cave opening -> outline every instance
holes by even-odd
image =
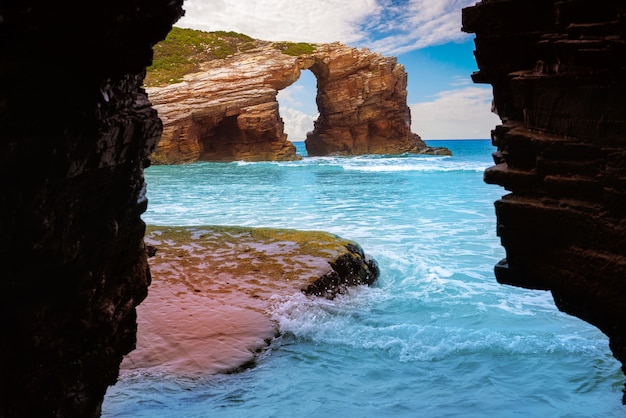
[[[199,133],[200,159],[205,160],[219,160],[232,155],[233,148],[241,138],[242,134],[237,122],[237,115],[232,115],[224,118],[216,123],[216,128],[212,131]]]
[[[319,112],[316,101],[317,89],[317,79],[313,72],[309,70],[302,71],[298,80],[293,84],[278,92],[277,99],[279,103],[279,112],[284,124],[284,132],[289,136],[286,138],[297,146],[299,152],[304,149],[304,142],[308,132],[313,131],[314,121],[319,117]]]

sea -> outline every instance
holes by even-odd
[[[626,406],[621,404],[625,380],[618,361],[610,354],[607,337],[593,326],[557,310],[549,292],[528,290],[496,283],[493,266],[506,255],[496,235],[495,201],[508,192],[501,187],[483,183],[483,171],[493,164],[491,153],[495,151],[489,140],[426,141],[429,145],[449,147],[453,156],[401,155],[378,155],[347,157],[308,157],[303,143],[294,143],[304,159],[291,162],[266,162],[198,163],[170,166],[153,166],[146,169],[148,209],[143,218],[147,224],[178,226],[229,225],[327,231],[358,242],[377,262],[382,273],[375,287],[357,287],[333,300],[308,298],[298,292],[273,305],[268,313],[278,325],[281,333],[259,357],[255,366],[239,373],[190,378],[146,372],[122,372],[118,383],[108,389],[102,409],[102,417],[578,417],[626,417]]]

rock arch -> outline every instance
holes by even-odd
[[[411,119],[410,110],[406,103],[407,95],[407,75],[402,65],[397,63],[396,57],[384,57],[364,49],[359,50],[336,43],[322,45],[318,48],[308,69],[314,73],[318,81],[317,105],[320,113],[312,132],[307,135],[306,144],[308,153],[315,156],[326,155],[393,154],[408,152],[418,152],[427,148],[418,135],[411,132]]]
[[[318,90],[316,100],[320,114],[305,142],[309,155],[352,155],[378,153],[432,152],[410,128],[411,116],[406,101],[407,76],[403,66],[393,57],[385,57],[365,49],[360,50],[337,43],[317,45],[314,53],[296,57],[285,55],[270,42],[261,42],[258,48],[220,60],[205,63],[201,72],[186,75],[183,82],[167,86],[147,89],[150,98],[164,123],[164,134],[150,160],[157,164],[175,164],[201,160],[228,161],[294,160],[300,158],[285,133],[276,97],[278,92],[298,80],[302,70],[311,70],[318,80]]]

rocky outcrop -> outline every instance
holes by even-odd
[[[287,139],[278,110],[277,91],[298,80],[300,68],[296,58],[283,54],[266,41],[254,49],[222,60],[210,61],[202,64],[203,71],[186,75],[183,82],[161,87],[147,88],[148,94],[164,125],[163,135],[151,158],[154,164],[171,164],[198,161],[231,161],[294,160],[298,158],[294,147]]]
[[[495,108],[503,123],[491,133],[498,150],[494,155],[496,165],[485,172],[485,182],[503,185],[511,193],[496,202],[497,230],[506,251],[506,258],[495,269],[499,282],[530,288],[550,290],[559,309],[586,320],[601,329],[610,339],[610,346],[616,358],[626,364],[626,152],[626,8],[622,2],[579,0],[485,0],[463,11],[463,31],[476,33],[476,60],[480,70],[472,76],[475,82],[492,84]]]
[[[162,87],[147,88],[149,96],[164,123],[163,136],[151,158],[155,164],[183,163],[201,160],[216,161],[231,161],[292,160],[300,158],[285,134],[276,98],[277,92],[296,82],[302,70],[310,69],[318,79],[317,103],[320,115],[305,142],[309,155],[354,155],[372,153],[398,154],[408,152],[438,152],[426,146],[419,136],[410,131],[410,111],[406,102],[407,74],[394,57],[384,57],[364,49],[358,50],[338,43],[318,45],[313,53],[297,56],[286,55],[273,43],[256,40],[256,48],[235,54],[222,60],[207,61],[202,64],[202,71],[186,75],[182,82]]]
[[[253,365],[256,358],[280,330],[272,313],[283,301],[299,300],[298,293],[332,298],[352,286],[373,284],[379,275],[377,264],[366,256],[358,244],[325,232],[261,228],[219,227],[148,227],[146,241],[155,252],[150,264],[153,278],[149,297],[138,308],[138,347],[122,363],[122,370],[195,376],[231,372]]]
[[[317,101],[319,116],[314,125],[314,130],[308,134],[305,143],[308,154],[312,156],[341,155],[417,153],[427,148],[419,136],[410,131],[411,119],[410,110],[407,105],[407,75],[402,65],[398,64],[395,57],[386,57],[372,53],[366,49],[359,50],[336,44],[320,45],[312,57],[310,69],[316,76],[318,83]]]
[[[0,11],[0,178],[2,193],[0,200],[0,310],[3,334],[0,340],[0,417],[98,417],[105,390],[116,381],[122,357],[135,347],[136,306],[146,295],[150,277],[143,240],[144,224],[139,217],[148,204],[144,195],[143,165],[161,134],[161,123],[141,87],[145,67],[150,64],[153,45],[165,37],[173,22],[182,14],[181,1],[147,0],[99,1],[86,4],[73,1],[63,3],[28,1],[2,2]]]

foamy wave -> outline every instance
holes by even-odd
[[[540,331],[509,329],[505,326],[499,327],[495,324],[486,325],[485,320],[495,310],[503,309],[508,311],[511,306],[492,306],[482,303],[467,307],[467,303],[462,303],[465,310],[460,314],[454,306],[440,307],[418,306],[422,303],[414,298],[412,304],[392,294],[383,288],[353,288],[350,293],[331,300],[312,298],[299,294],[275,299],[271,311],[272,318],[278,323],[280,331],[283,335],[289,334],[298,339],[361,350],[379,350],[401,362],[429,361],[440,360],[465,354],[491,355],[496,354],[524,355],[529,354],[579,354],[592,352],[601,355],[606,349],[598,340],[598,332],[590,327],[580,329],[576,327],[570,334],[544,329]],[[533,315],[529,309],[522,309],[518,306],[513,308],[516,315]],[[399,312],[387,312],[388,307],[404,305]],[[467,321],[467,326],[458,326],[463,321]],[[404,320],[398,321],[401,316]]]
[[[354,318],[364,315],[372,304],[384,301],[388,296],[381,289],[360,286],[349,289],[347,294],[339,295],[333,300],[317,297],[309,297],[300,292],[286,297],[274,297],[270,306],[270,316],[278,325],[281,333],[290,333],[298,337],[304,337],[316,335],[325,330],[340,329],[352,322]]]
[[[368,157],[351,159],[342,162],[342,167],[347,170],[355,170],[367,172],[392,172],[415,171],[430,171],[437,172],[460,171],[483,171],[490,165],[487,163],[483,163],[475,161],[460,161],[447,156],[442,157],[413,157],[373,159]]]
[[[343,165],[343,169],[347,170],[367,172],[440,172],[463,171],[481,172],[490,166],[488,165],[478,165],[471,163],[465,164],[461,163],[439,164],[425,163],[427,164],[390,165],[364,165],[360,166],[356,165]]]
[[[349,171],[376,172],[408,172],[427,171],[438,172],[461,171],[474,171],[481,172],[493,164],[473,160],[469,161],[460,161],[449,156],[417,156],[413,155],[401,156],[389,156],[368,155],[364,156],[342,157],[308,157],[299,161],[283,162],[273,162],[273,164],[285,167],[295,167],[307,165],[312,165],[332,167],[337,167]],[[261,163],[240,163],[238,164],[263,164]]]

